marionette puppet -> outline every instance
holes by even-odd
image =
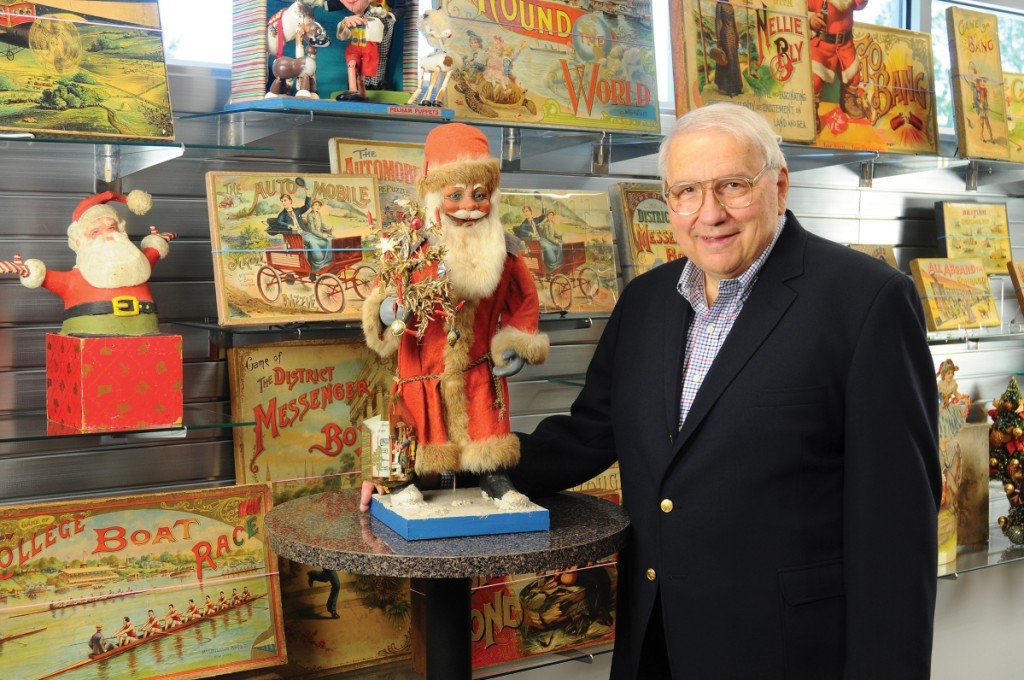
[[[416,504],[424,499],[417,484],[423,477],[447,471],[475,473],[483,495],[506,507],[530,502],[513,487],[507,472],[519,462],[519,442],[510,429],[507,379],[528,364],[540,364],[548,358],[549,338],[539,331],[539,302],[533,278],[519,255],[519,240],[505,232],[499,218],[499,161],[491,156],[487,138],[479,129],[458,122],[435,127],[425,139],[423,172],[418,180],[419,207],[406,202],[403,217],[380,234],[379,279],[363,306],[363,328],[368,346],[383,357],[397,354],[397,373],[391,401],[392,438],[406,456],[414,453],[413,474],[391,489],[393,504]]]
[[[328,11],[346,9],[352,14],[343,18],[337,25],[336,36],[339,41],[348,41],[344,52],[348,81],[348,91],[336,95],[337,101],[367,102],[367,84],[378,76],[382,62],[386,62],[387,56],[386,44],[396,22],[396,17],[378,2],[367,0],[327,0]]]
[[[67,229],[69,247],[76,253],[76,266],[69,271],[50,270],[38,259],[22,260],[18,253],[12,261],[0,261],[0,273],[20,274],[22,284],[29,288],[45,288],[64,300],[64,317],[60,335],[145,335],[159,333],[156,305],[148,284],[155,263],[169,254],[169,241],[175,238],[175,233],[158,231],[153,225],[141,244],[141,249],[131,242],[126,232],[126,223],[110,203],[123,202],[135,214],[143,215],[151,208],[151,197],[146,192],[135,190],[125,196],[108,191],[86,198],[80,202],[73,214],[73,222]]]

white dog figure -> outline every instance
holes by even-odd
[[[460,56],[448,50],[447,44],[453,34],[447,16],[442,10],[427,10],[422,13],[419,30],[434,49],[432,53],[420,60],[421,82],[406,104],[413,105],[440,107],[444,105],[446,89],[453,70],[461,68],[462,60]]]

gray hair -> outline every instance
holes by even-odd
[[[678,137],[689,132],[712,131],[724,132],[760,151],[770,169],[779,169],[787,167],[785,156],[779,146],[781,139],[762,116],[741,105],[727,102],[719,102],[695,109],[678,118],[661,143],[658,158],[658,170],[662,179],[666,181],[669,149],[672,143]]]

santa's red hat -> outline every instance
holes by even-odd
[[[106,191],[83,199],[76,208],[72,216],[75,223],[93,219],[103,214],[110,214],[117,217],[117,213],[112,206],[107,205],[110,201],[125,203],[131,212],[142,215],[149,211],[152,205],[152,200],[149,194],[140,190],[133,190],[126,196],[110,191]]]
[[[434,128],[427,136],[424,147],[423,175],[418,180],[417,188],[421,197],[447,186],[460,185],[471,187],[479,184],[485,186],[492,194],[500,185],[500,165],[498,159],[491,156],[488,139],[478,128],[462,123],[449,123]]]

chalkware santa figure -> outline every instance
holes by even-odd
[[[73,223],[67,228],[68,244],[76,254],[76,266],[69,271],[50,270],[38,259],[22,260],[18,253],[12,261],[0,261],[0,273],[20,274],[22,284],[29,288],[44,287],[64,300],[64,318],[60,333],[64,335],[141,335],[159,333],[157,309],[148,284],[154,264],[169,253],[169,241],[176,235],[150,226],[150,233],[141,241],[142,249],[132,243],[126,233],[125,222],[110,203],[123,202],[133,213],[141,215],[149,211],[152,201],[146,192],[135,190],[125,196],[109,191],[94,195],[82,200],[73,213]]]

